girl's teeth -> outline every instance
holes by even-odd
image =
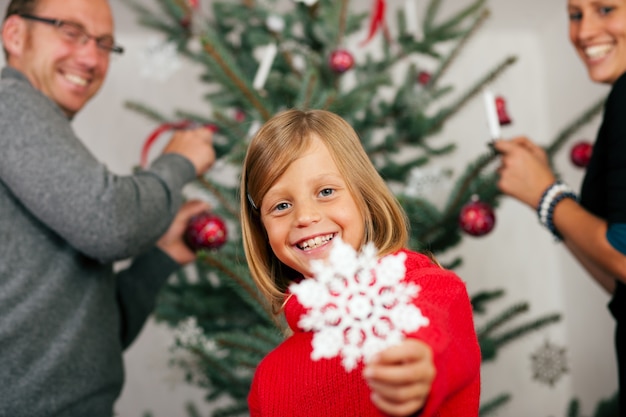
[[[319,236],[312,239],[310,239],[302,243],[300,247],[304,250],[307,250],[316,248],[329,241],[332,239],[332,235],[328,235],[328,236],[321,237]]]

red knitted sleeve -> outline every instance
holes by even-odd
[[[424,255],[408,252],[406,280],[417,283],[421,288],[415,303],[430,321],[429,325],[421,328],[416,333],[409,335],[427,343],[433,350],[436,374],[428,399],[420,417],[439,416],[474,417],[478,415],[480,387],[480,368],[481,356],[474,325],[471,304],[465,285],[456,274],[434,265]]]

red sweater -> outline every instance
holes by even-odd
[[[349,373],[343,368],[340,357],[329,359],[311,360],[313,332],[303,332],[297,325],[300,317],[307,310],[292,296],[285,305],[285,316],[294,333],[265,357],[257,367],[248,400],[251,417],[355,417],[384,416],[370,401],[370,390],[362,376],[363,363]],[[480,351],[474,327],[471,305],[464,283],[452,272],[440,268],[432,263],[427,256],[405,250],[406,255],[406,281],[418,283],[421,289],[415,303],[430,323],[409,336],[423,341],[431,346],[437,372],[428,399],[419,417],[478,417],[480,386]]]

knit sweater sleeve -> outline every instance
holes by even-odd
[[[117,297],[121,318],[120,340],[124,349],[128,348],[139,334],[148,317],[155,308],[157,296],[169,276],[179,268],[179,264],[155,246],[150,250],[135,258],[130,266],[117,274]]]
[[[111,172],[91,154],[75,135],[66,117],[55,104],[32,87],[25,78],[3,78],[0,91],[0,179],[27,210],[76,249],[89,257],[107,262],[134,256],[149,248],[166,229],[182,202],[181,188],[195,177],[195,172],[191,162],[179,155],[171,154],[161,156],[147,169],[132,175],[117,175]]]
[[[433,265],[425,266],[421,255],[411,254],[407,261],[407,279],[418,284],[421,288],[416,304],[429,320],[429,325],[421,328],[415,333],[408,336],[422,340],[432,348],[436,370],[436,376],[426,403],[419,417],[426,417],[443,415],[474,416],[478,414],[480,382],[480,368],[481,356],[473,321],[471,303],[464,283],[452,272]],[[456,411],[450,415],[448,407],[454,407]]]

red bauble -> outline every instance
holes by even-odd
[[[337,49],[331,53],[329,60],[329,65],[332,71],[340,74],[345,72],[352,68],[354,64],[354,59],[352,55],[347,50],[343,49]]]
[[[507,112],[506,107],[506,102],[504,98],[498,95],[495,99],[496,108],[500,125],[502,126],[506,125],[511,124],[512,121]]]
[[[429,72],[425,71],[420,71],[417,78],[419,84],[423,86],[425,86],[429,83],[431,78],[431,74]]]
[[[190,14],[185,16],[183,16],[179,21],[180,26],[185,29],[188,30],[191,28],[191,23],[192,23]]]
[[[209,212],[203,212],[194,216],[190,220],[184,235],[185,241],[190,248],[195,251],[202,249],[216,249],[222,246],[227,241],[227,230],[225,222],[218,216]]]
[[[587,166],[590,160],[592,153],[593,147],[591,143],[585,141],[581,141],[574,145],[571,150],[570,156],[572,163],[578,167],[582,167],[583,168]]]
[[[483,202],[474,199],[462,207],[459,217],[459,224],[462,230],[470,235],[478,237],[489,233],[495,227],[495,214],[493,208],[489,205]]]

